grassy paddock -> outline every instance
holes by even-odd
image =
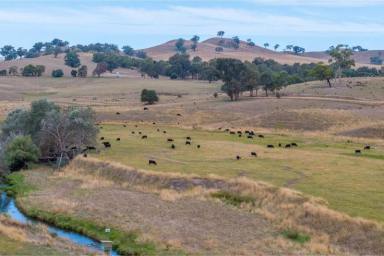
[[[286,134],[264,134],[265,138],[254,138],[253,140],[217,131],[189,130],[173,127],[148,124],[138,124],[128,123],[124,128],[122,124],[103,124],[100,136],[104,136],[106,141],[110,141],[113,147],[109,149],[101,149],[100,154],[94,155],[103,160],[111,160],[137,168],[149,169],[164,172],[177,172],[187,174],[196,174],[204,176],[214,174],[226,177],[246,176],[253,179],[266,181],[279,186],[284,186],[296,189],[314,196],[322,197],[328,201],[331,208],[345,212],[353,216],[357,216],[384,221],[384,207],[381,203],[384,193],[384,189],[382,185],[384,181],[384,161],[382,157],[384,150],[379,146],[373,145],[373,150],[363,152],[362,156],[354,156],[354,150],[363,147],[364,143],[349,143],[345,140],[335,140],[331,138],[298,136]],[[300,147],[287,149],[281,148],[267,149],[266,144],[284,144],[296,142]],[[192,136],[192,146],[185,145],[185,136]],[[156,159],[158,166],[148,165],[148,159]],[[257,152],[258,158],[250,156],[251,151]],[[148,135],[148,139],[141,139],[142,135]],[[167,142],[167,138],[172,138],[175,142]],[[171,143],[176,145],[176,149],[171,149]],[[241,160],[236,160],[237,155],[242,156]],[[122,141],[115,141],[119,137]],[[162,130],[168,131],[165,135]],[[198,143],[202,148],[197,148]],[[135,130],[135,134],[130,133]]]

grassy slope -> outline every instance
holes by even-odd
[[[66,255],[63,253],[61,253],[57,251],[53,248],[47,247],[49,246],[36,245],[29,243],[17,241],[11,239],[7,237],[0,234],[0,255]]]
[[[101,152],[97,157],[107,160],[113,160],[134,167],[169,172],[193,173],[201,175],[216,174],[221,176],[232,177],[244,175],[254,179],[267,181],[279,186],[288,186],[312,195],[322,197],[329,201],[331,207],[345,212],[353,216],[359,216],[384,221],[384,208],[381,202],[384,195],[383,185],[384,157],[382,148],[377,148],[368,152],[364,151],[362,157],[353,154],[355,148],[362,148],[363,144],[340,142],[325,138],[311,138],[269,134],[263,139],[250,140],[221,132],[212,132],[147,125],[141,125],[137,128],[130,124],[125,128],[121,125],[104,125],[100,135],[112,143],[112,148]],[[267,144],[276,144],[295,142],[299,144],[299,149],[266,149]],[[176,150],[170,149],[170,143],[165,142],[168,137],[175,139]],[[193,140],[192,146],[184,146],[185,136],[191,136]],[[148,159],[157,159],[158,166],[148,166]],[[137,133],[139,130],[150,137],[143,141]],[[259,157],[255,159],[250,156],[250,151],[256,151]],[[163,130],[167,130],[167,135],[156,131],[157,127]],[[235,160],[236,154],[244,158],[240,161]],[[201,149],[196,148],[196,144],[201,144]],[[117,137],[121,138],[120,142],[114,141]],[[135,135],[130,134],[132,130],[136,131]]]

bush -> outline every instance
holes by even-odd
[[[81,65],[80,60],[77,53],[75,52],[68,52],[65,57],[65,65],[69,66],[73,68],[76,68],[80,66]]]
[[[170,76],[170,79],[174,80],[178,78],[177,74],[176,73],[172,73]]]
[[[57,77],[55,78],[62,77],[63,77],[64,74],[62,70],[60,69],[55,69],[57,70],[53,70],[52,73],[52,77]]]
[[[141,100],[142,102],[146,102],[148,104],[152,104],[159,101],[157,94],[155,90],[151,90],[143,89],[141,95]]]
[[[77,72],[78,76],[83,78],[87,77],[87,70],[88,70],[86,65],[82,65],[78,70]]]
[[[76,70],[71,70],[71,76],[73,77],[77,77],[78,71]]]
[[[34,77],[41,76],[45,71],[45,66],[41,65],[37,65],[35,66],[31,64],[27,65],[22,69],[22,75],[28,77]]]
[[[288,239],[302,244],[309,241],[310,240],[310,236],[306,235],[307,234],[302,234],[294,230],[286,230],[282,232],[282,235]]]
[[[40,154],[38,149],[36,145],[32,141],[31,136],[16,136],[7,146],[4,153],[4,157],[5,163],[11,171],[17,171],[25,167],[28,162],[37,162]]]

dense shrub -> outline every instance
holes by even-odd
[[[156,102],[158,102],[159,99],[155,90],[151,90],[143,89],[141,93],[141,100],[142,102],[146,102],[148,104],[152,104]]]
[[[41,65],[37,65],[35,66],[31,64],[30,64],[26,66],[22,69],[22,75],[28,77],[38,77],[42,75],[45,71],[45,66]]]
[[[64,75],[63,71],[60,69],[55,69],[57,70],[53,70],[52,73],[52,77],[57,77],[55,78],[61,77],[65,76]]]
[[[32,142],[31,136],[16,136],[7,146],[4,152],[4,159],[6,164],[10,171],[17,171],[27,166],[28,162],[37,162],[39,155],[39,150],[37,146]]]

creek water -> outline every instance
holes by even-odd
[[[45,225],[50,233],[56,235],[57,237],[64,238],[68,240],[77,245],[83,246],[94,252],[98,252],[103,253],[104,249],[102,243],[91,238],[78,233],[65,230],[30,218],[22,213],[18,208],[15,202],[14,198],[10,197],[4,192],[0,192],[0,214],[5,214],[15,221],[24,224],[29,224],[33,225],[37,224],[41,224]],[[118,255],[116,251],[112,250],[109,255],[114,256]]]

